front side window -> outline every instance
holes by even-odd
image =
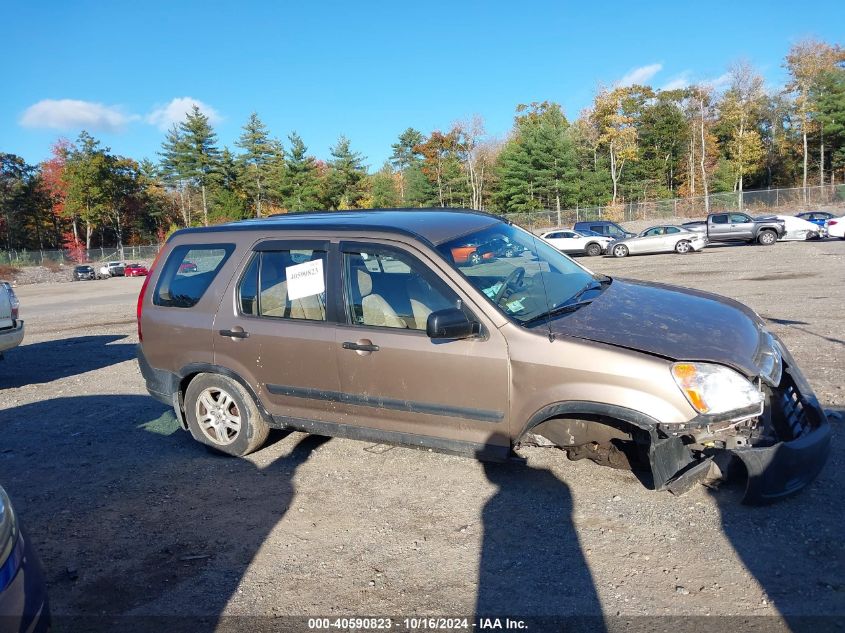
[[[648,230],[643,233],[643,236],[647,237],[650,236],[657,236],[662,234],[663,232],[663,228],[661,227],[655,227]]]
[[[590,273],[548,243],[535,239],[531,233],[513,225],[501,222],[474,233],[439,244],[436,249],[476,288],[502,313],[522,325],[532,325],[537,321],[574,308],[587,292],[603,288],[611,280],[603,276]],[[487,242],[497,236],[504,236],[524,249],[516,258],[463,259],[458,257],[469,245]]]
[[[326,321],[326,251],[305,249],[293,250],[264,251],[255,254],[242,278],[238,288],[238,303],[242,314],[272,318]]]
[[[375,247],[357,252],[344,252],[343,257],[345,292],[348,317],[352,325],[361,325],[425,331],[428,317],[432,312],[461,306],[456,294],[441,281],[423,264],[409,255],[391,250],[382,250]]]
[[[185,245],[174,248],[165,264],[157,285],[153,300],[155,305],[168,307],[191,308],[197,304],[235,248],[234,244],[223,244],[219,245]]]

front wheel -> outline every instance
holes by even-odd
[[[764,230],[759,234],[758,239],[759,244],[766,246],[773,245],[777,240],[777,236],[775,232],[768,230]]]
[[[602,250],[601,246],[597,243],[591,243],[586,246],[585,251],[588,256],[593,257],[601,255]]]
[[[614,247],[612,252],[614,256],[619,258],[628,256],[629,252],[628,248],[624,244],[619,244]]]
[[[221,452],[236,456],[245,456],[261,447],[269,434],[269,429],[251,396],[242,385],[228,377],[214,374],[200,374],[191,381],[185,393],[185,412],[189,429],[194,439]]]
[[[483,259],[482,255],[477,252],[474,252],[469,256],[468,261],[469,261],[471,265],[476,265],[480,264],[483,260]]]
[[[676,244],[675,248],[675,252],[679,254],[685,254],[689,253],[692,249],[691,243],[686,240],[681,240]]]

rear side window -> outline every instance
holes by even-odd
[[[166,261],[153,298],[154,305],[168,307],[191,308],[197,304],[235,248],[234,244],[216,244],[212,245],[186,245],[175,247]]]
[[[728,216],[726,215],[714,215],[711,220],[713,224],[727,224],[728,222]]]
[[[256,253],[244,274],[239,285],[238,298],[241,312],[246,315],[276,318],[321,321],[326,321],[326,251],[302,249],[266,251]]]

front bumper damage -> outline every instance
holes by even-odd
[[[690,443],[689,436],[679,430],[661,437],[654,433],[648,455],[656,489],[681,494],[697,483],[707,483],[725,479],[742,469],[746,477],[746,486],[743,503],[757,505],[770,503],[798,492],[814,480],[826,462],[830,450],[831,434],[829,422],[813,391],[789,354],[785,351],[783,376],[777,388],[767,389],[764,411],[754,422],[754,431],[747,436],[730,436],[727,442],[702,447]]]

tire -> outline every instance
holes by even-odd
[[[260,448],[268,437],[269,429],[251,396],[242,385],[230,378],[216,374],[204,373],[196,376],[190,383],[185,393],[185,412],[189,430],[194,439],[220,452],[236,456],[244,456]]]
[[[477,252],[473,252],[468,258],[468,262],[472,265],[477,265],[483,262],[483,257]]]
[[[507,249],[504,254],[504,255],[506,258],[510,258],[514,257],[514,251],[511,249]]]
[[[763,230],[758,234],[757,240],[760,245],[769,246],[773,245],[778,239],[777,235],[774,231],[768,230]]]
[[[687,254],[692,251],[692,247],[690,242],[686,240],[681,240],[675,244],[675,252],[679,254]]]
[[[585,251],[588,256],[593,257],[601,255],[602,251],[602,248],[600,244],[593,242],[585,246]]]
[[[612,252],[613,256],[619,258],[628,256],[629,252],[628,248],[623,244],[619,244],[614,247]]]

